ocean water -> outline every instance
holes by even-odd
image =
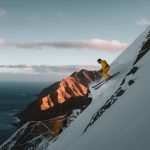
[[[28,81],[24,82],[20,81],[0,81],[0,145],[12,135],[17,129],[13,124],[18,122],[19,121],[18,118],[15,117],[15,114],[21,111],[31,102],[37,97],[33,96],[35,95],[42,91],[42,89],[51,85],[52,83],[44,81],[43,82],[35,81],[34,82]]]

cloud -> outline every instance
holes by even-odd
[[[47,81],[51,82],[54,81],[58,81],[67,76],[71,75],[73,72],[78,71],[82,69],[93,70],[98,70],[99,68],[99,66],[92,65],[88,66],[71,65],[69,66],[57,66],[39,65],[41,66],[33,65],[0,65],[0,80],[10,80],[17,81],[15,80],[23,81],[27,81],[31,80],[32,81]]]
[[[5,46],[6,45],[6,41],[4,39],[0,39],[0,47]]]
[[[142,18],[138,20],[137,19],[136,24],[142,26],[146,26],[150,25],[150,20],[143,18]]]
[[[78,40],[54,41],[40,41],[22,42],[10,42],[3,39],[0,39],[0,46],[14,46],[18,48],[22,48],[29,49],[33,48],[40,49],[44,47],[51,47],[60,48],[71,49],[69,48],[83,49],[87,48],[88,49],[102,50],[107,51],[114,51],[125,50],[128,46],[128,44],[126,43],[121,42],[118,40],[111,40],[111,41],[99,39],[83,40]]]
[[[58,11],[57,14],[57,16],[63,18],[65,16],[64,12],[60,11]]]
[[[0,17],[1,17],[7,14],[7,11],[4,9],[0,9]]]
[[[107,41],[109,40],[94,39],[90,39],[92,40],[85,40],[63,41],[44,42],[42,41],[26,42],[20,42],[14,43],[15,46],[21,48],[38,48],[47,47],[64,48],[79,48],[77,49],[85,48],[92,49],[105,50],[109,51],[116,50],[122,50],[126,49],[128,45],[127,43],[123,43],[117,40]]]
[[[17,73],[34,74],[66,74],[83,69],[92,70],[98,70],[99,68],[99,66],[93,65],[67,65],[57,66],[41,65],[32,65],[25,64],[21,65],[0,65],[0,73],[8,72],[9,73]]]
[[[34,23],[38,23],[40,20],[41,19],[37,16],[31,16],[27,18],[28,21]]]

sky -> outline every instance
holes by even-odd
[[[107,60],[110,63],[136,39],[146,28],[150,23],[150,8],[149,10],[150,0],[136,0],[132,1],[128,0],[59,0],[0,0],[0,65],[19,65],[23,64],[28,65],[50,65],[54,66],[67,65],[97,65],[97,59],[99,58]]]

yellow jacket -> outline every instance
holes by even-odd
[[[105,60],[101,60],[97,62],[100,63],[102,65],[102,69],[100,70],[100,74],[106,79],[107,79],[111,76],[108,74],[108,72],[110,69],[110,67]]]
[[[102,69],[105,69],[106,67],[110,67],[105,60],[101,60],[99,63],[102,65]]]

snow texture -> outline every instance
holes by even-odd
[[[149,93],[150,86],[149,77],[150,71],[149,67],[150,61],[150,27],[148,27],[145,32],[140,35],[112,64],[110,74],[114,74],[116,72],[121,72],[119,75],[110,80],[100,88],[97,90],[93,90],[91,87],[91,94],[93,98],[92,102],[77,118],[70,126],[66,129],[62,133],[54,142],[50,142],[47,149],[52,150],[79,150],[84,149],[89,150],[93,149],[94,150],[117,150],[134,150],[132,149],[140,150],[148,150],[150,146],[150,134],[149,130],[150,122],[150,99],[150,91]],[[90,86],[92,86],[96,83],[94,83]]]

